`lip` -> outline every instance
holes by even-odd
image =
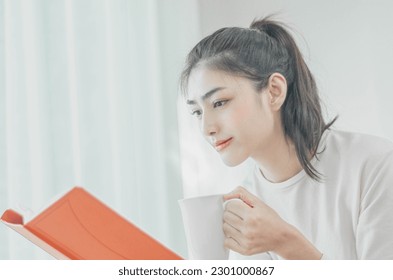
[[[216,151],[220,151],[224,149],[230,145],[232,141],[233,138],[232,137],[224,140],[222,140],[218,141],[214,143],[214,144]]]

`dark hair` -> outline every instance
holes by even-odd
[[[253,81],[258,91],[266,87],[271,74],[280,72],[286,79],[288,88],[286,99],[281,109],[282,126],[286,137],[292,140],[295,146],[297,156],[304,170],[312,179],[321,180],[321,175],[311,164],[309,160],[310,153],[315,157],[323,132],[333,124],[336,118],[326,125],[323,118],[318,91],[315,81],[300,52],[293,38],[282,24],[268,17],[253,22],[249,28],[230,27],[220,29],[202,40],[191,50],[186,59],[186,65],[181,76],[181,88],[184,94],[188,86],[188,80],[192,70],[197,66],[202,63],[211,69],[219,70],[247,78]]]

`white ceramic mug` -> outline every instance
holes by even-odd
[[[211,195],[207,196],[204,196],[189,198],[178,201],[181,209],[188,248],[189,255],[189,259],[197,259],[201,260],[206,259],[228,259],[228,251],[224,246],[224,240],[225,238],[222,227],[223,221],[223,195]]]

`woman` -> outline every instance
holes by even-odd
[[[255,168],[240,187],[223,197],[225,201],[240,197],[226,204],[223,227],[226,238],[225,246],[230,249],[230,259],[393,259],[393,143],[376,137],[339,131],[330,129],[335,119],[327,124],[323,118],[316,84],[294,40],[283,25],[268,18],[251,23],[250,28],[223,28],[200,41],[189,53],[181,81],[186,100],[192,114],[198,118],[201,130],[206,140],[217,150],[225,164],[234,167],[250,157],[255,161]]]

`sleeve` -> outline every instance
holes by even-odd
[[[377,260],[388,259],[393,260],[393,152],[391,152],[378,161],[373,160],[364,168],[370,170],[369,175],[363,174],[364,178],[364,189],[362,190],[358,223],[356,231],[356,246],[358,259],[379,259]]]

